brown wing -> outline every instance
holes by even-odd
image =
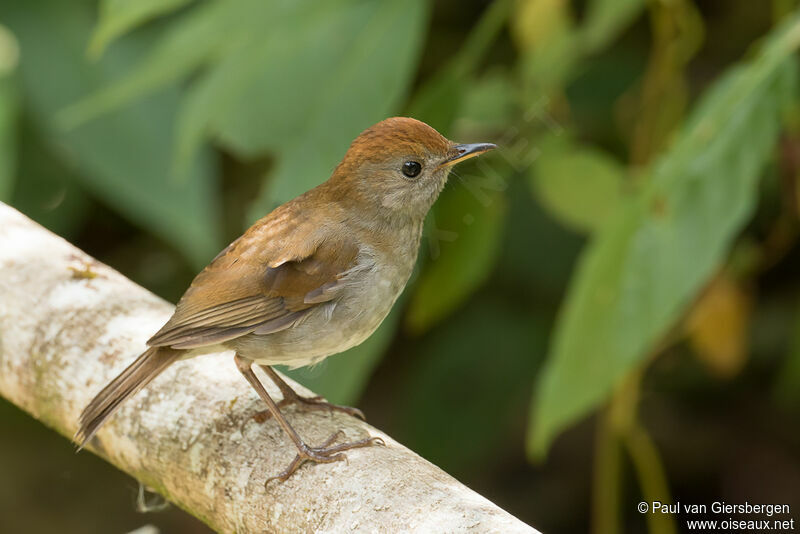
[[[267,334],[291,327],[315,306],[335,298],[343,275],[355,265],[358,248],[351,240],[321,235],[318,228],[292,228],[275,230],[274,223],[252,229],[220,254],[195,279],[178,304],[174,315],[147,343],[152,346],[167,346],[178,349],[187,349],[220,343],[252,332]],[[287,232],[295,235],[302,245],[293,247],[295,254],[285,252],[286,244],[294,241],[286,236]],[[277,243],[281,250],[263,241],[267,237],[273,245]]]

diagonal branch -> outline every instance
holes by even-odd
[[[87,447],[218,531],[229,532],[325,531],[426,531],[537,532],[376,429],[349,415],[286,410],[293,424],[310,443],[320,443],[341,427],[350,441],[380,435],[388,446],[348,451],[348,461],[303,467],[285,483],[263,487],[264,480],[283,469],[296,452],[273,419],[259,424],[251,416],[264,407],[236,369],[230,354],[212,354],[175,364],[123,406]],[[0,394],[67,437],[74,434],[79,413],[96,392],[144,349],[145,340],[167,320],[173,307],[0,202]],[[276,387],[269,394],[280,395]]]

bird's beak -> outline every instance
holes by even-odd
[[[439,167],[447,167],[479,155],[483,153],[496,148],[496,145],[491,143],[476,143],[472,144],[465,144],[455,145],[453,148],[457,151],[455,155],[444,161]]]

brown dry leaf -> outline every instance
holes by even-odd
[[[729,378],[735,376],[742,368],[747,360],[748,329],[751,311],[751,295],[730,275],[723,273],[714,279],[690,312],[686,324],[689,342],[698,358],[705,364],[711,373],[720,378]]]

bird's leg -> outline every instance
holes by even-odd
[[[269,366],[265,365],[260,366],[280,390],[283,398],[278,404],[279,409],[291,404],[298,404],[309,409],[319,410],[338,411],[358,418],[365,421],[365,417],[362,411],[357,408],[333,404],[328,402],[321,396],[309,397],[304,397],[295,392],[280,376],[280,375]],[[268,419],[272,413],[269,410],[265,410],[253,415],[257,422],[261,423]]]
[[[383,444],[383,439],[375,437],[370,437],[358,441],[331,446],[334,441],[344,435],[343,431],[338,431],[331,436],[319,447],[310,447],[304,442],[282,414],[278,406],[260,382],[251,368],[253,362],[241,357],[237,354],[234,358],[238,369],[266,404],[271,414],[294,444],[298,452],[296,456],[286,469],[279,474],[266,480],[265,485],[276,479],[284,481],[290,477],[306,460],[318,463],[328,463],[345,459],[345,455],[341,451],[377,444]]]

